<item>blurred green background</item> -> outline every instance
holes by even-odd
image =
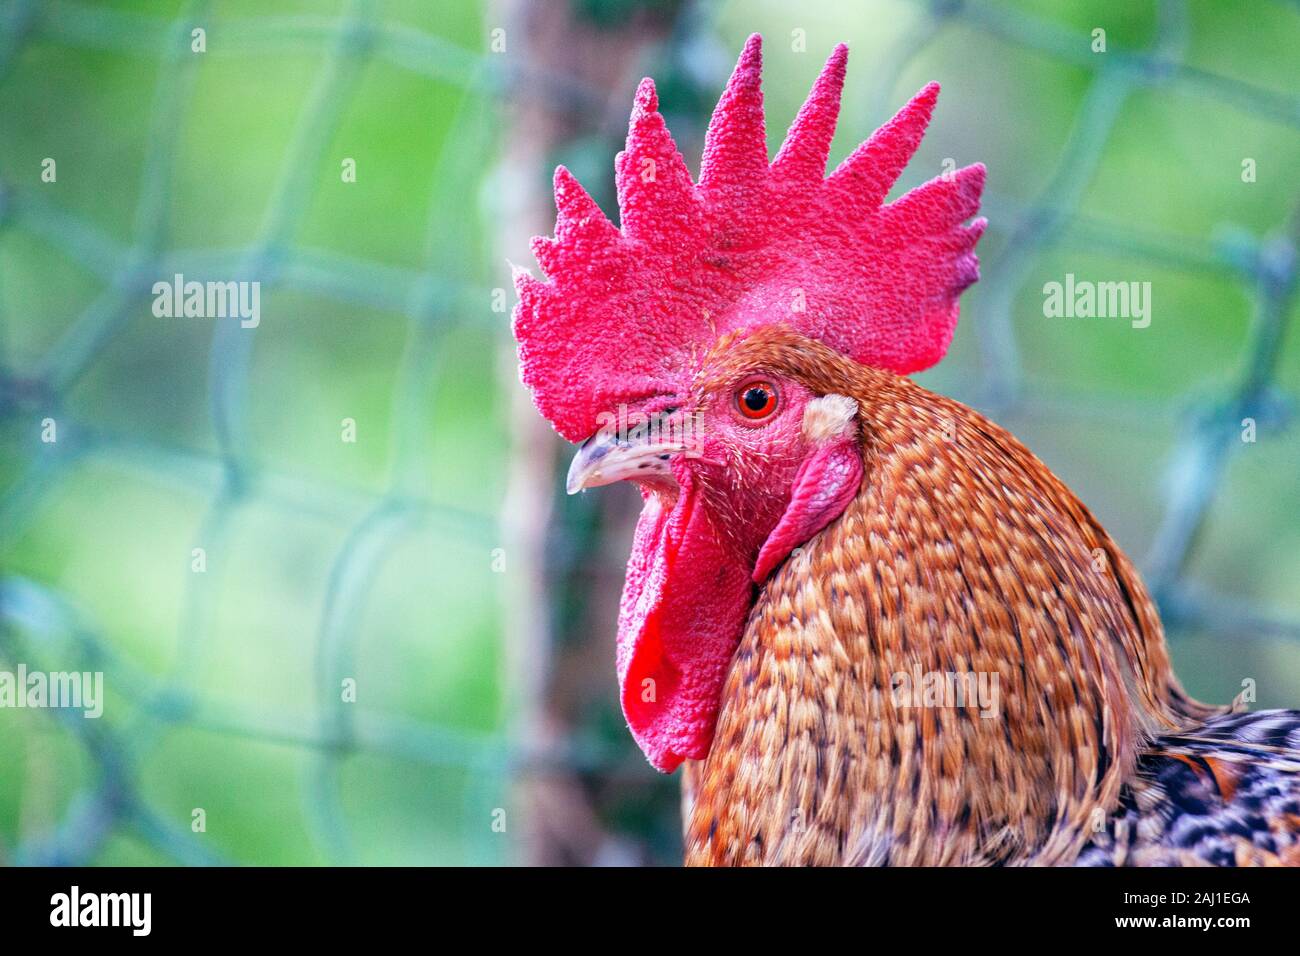
[[[1259,706],[1300,706],[1300,444],[1293,423],[1300,345],[1294,332],[1300,111],[1300,9],[1292,2],[672,2],[34,2],[0,1],[0,668],[105,671],[108,704],[100,722],[48,711],[0,709],[0,863],[670,863],[679,858],[675,782],[652,773],[623,730],[614,693],[613,618],[635,496],[629,488],[564,500],[561,446],[525,407],[511,361],[509,263],[532,265],[525,238],[545,229],[550,170],[565,161],[613,216],[612,167],[637,78],[654,74],[667,120],[694,170],[705,122],[746,35],[764,33],[769,137],[773,152],[834,42],[852,50],[834,164],[932,78],[945,87],[933,125],[897,192],[940,174],[948,161],[989,165],[982,282],[968,293],[950,357],[920,381],[979,407],[1016,433],[1077,492],[1142,567],[1166,614],[1176,666],[1193,694],[1225,702],[1256,680]],[[150,285],[180,271],[187,279],[260,280],[262,324],[152,315]],[[1043,285],[1069,274],[1096,281],[1150,281],[1153,321],[1043,318]],[[1258,441],[1240,440],[1245,417],[1256,419]]]

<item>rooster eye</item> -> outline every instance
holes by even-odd
[[[748,419],[755,420],[763,419],[771,415],[775,411],[778,402],[775,387],[765,382],[755,382],[742,387],[737,393],[737,405],[741,413]]]

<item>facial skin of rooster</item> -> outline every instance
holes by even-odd
[[[670,580],[669,611],[717,622],[728,587],[744,595],[737,612],[748,619],[738,646],[726,644],[716,734],[693,736],[710,712],[706,702],[689,699],[702,721],[681,720],[678,737],[649,736],[648,757],[663,770],[686,758],[688,862],[872,863],[921,864],[1064,861],[1081,851],[1094,810],[1116,803],[1122,781],[1133,772],[1143,731],[1175,730],[1204,712],[1183,696],[1169,668],[1155,611],[1139,589],[1131,606],[1122,589],[1141,587],[1124,557],[1073,496],[1020,443],[976,413],[891,373],[864,367],[795,332],[774,325],[722,343],[706,359],[689,394],[674,398],[679,415],[703,414],[707,439],[701,458],[676,461],[673,478],[647,483],[651,513],[667,513],[689,492],[717,545]],[[990,719],[975,699],[960,708],[898,706],[893,693],[898,673],[997,673],[1000,712]],[[757,559],[810,473],[808,497],[828,502],[769,562],[801,549],[768,580]],[[671,696],[678,671],[699,666],[698,626],[681,630],[689,639],[633,672],[623,688],[639,695],[648,677]],[[776,411],[755,423],[742,409],[756,380],[776,394]],[[661,448],[631,445],[611,453],[631,471]],[[643,712],[680,720],[685,713],[633,703],[627,715],[634,728]],[[817,468],[841,447],[852,452],[847,467]],[[575,460],[580,475],[588,466],[591,444]],[[1111,640],[1084,638],[1100,628]]]
[[[772,568],[839,513],[856,492],[862,472],[853,400],[814,392],[805,381],[765,359],[764,336],[733,336],[721,341],[687,393],[661,397],[656,405],[669,404],[658,434],[683,436],[674,446],[661,440],[630,445],[602,432],[583,446],[570,471],[570,488],[576,490],[627,478],[640,482],[646,502],[638,531],[637,555],[653,555],[651,573],[641,580],[631,573],[619,617],[619,663],[624,712],[653,765],[669,772],[687,758],[703,758],[708,752],[719,691],[755,591]]]
[[[581,444],[568,477],[570,492],[629,479],[644,496],[619,614],[616,657],[622,707],[634,737],[656,769],[682,773],[687,863],[857,865],[1300,863],[1300,714],[1234,715],[1189,699],[1172,673],[1157,612],[1132,565],[1078,499],[1011,435],[969,408],[921,388],[904,376],[941,358],[957,319],[957,296],[978,276],[973,249],[984,224],[961,225],[977,210],[984,169],[975,166],[884,205],[884,196],[920,140],[938,89],[930,86],[823,181],[846,54],[837,47],[773,163],[766,160],[756,36],[749,41],[710,126],[699,185],[692,182],[658,114],[652,85],[642,83],[618,170],[623,227],[617,231],[565,171],[556,172],[557,237],[533,245],[550,283],[520,275],[515,324],[524,382],[561,435]],[[995,700],[925,701],[899,694],[899,675],[983,676]],[[605,423],[614,407],[656,426],[628,434]]]

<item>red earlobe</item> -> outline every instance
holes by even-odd
[[[857,493],[863,474],[863,465],[859,446],[855,435],[832,443],[818,450],[803,463],[796,475],[790,501],[780,520],[761,548],[752,577],[755,583],[762,584],[773,570],[797,547],[805,543],[842,513]]]

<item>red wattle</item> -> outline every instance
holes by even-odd
[[[634,539],[619,615],[617,661],[622,707],[633,736],[653,766],[664,773],[673,771],[684,759],[701,759],[709,753],[724,681],[752,601],[751,570],[730,554],[715,532],[687,473],[681,470],[681,491],[668,510],[657,494],[647,494]]]

